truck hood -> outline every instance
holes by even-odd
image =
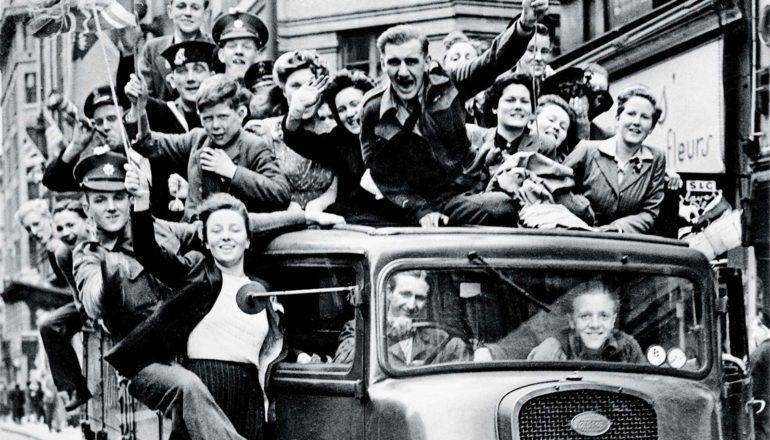
[[[557,389],[598,388],[635,396],[651,404],[657,416],[658,440],[706,440],[719,438],[718,396],[702,384],[693,380],[664,376],[603,372],[536,371],[503,372],[480,372],[423,376],[385,380],[370,386],[367,422],[367,438],[380,440],[393,439],[449,439],[510,440],[518,422],[513,413],[520,403],[533,395],[552,392]]]

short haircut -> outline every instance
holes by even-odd
[[[237,81],[223,74],[217,74],[205,79],[201,84],[196,96],[196,105],[199,112],[219,104],[225,104],[234,110],[243,105],[248,107],[251,95],[245,88],[240,86]]]
[[[397,282],[398,277],[405,276],[421,279],[427,283],[427,272],[424,270],[407,270],[393,273],[389,278],[387,284],[387,291],[391,292],[396,288]]]
[[[54,215],[60,212],[66,211],[70,211],[75,213],[82,218],[86,220],[87,215],[83,205],[82,201],[78,200],[70,199],[68,200],[63,200],[56,202],[52,211]]]
[[[542,95],[537,101],[537,108],[535,113],[536,117],[546,105],[555,105],[563,109],[567,114],[570,121],[570,125],[567,131],[567,139],[571,139],[576,132],[576,122],[577,118],[576,114],[572,108],[564,99],[557,95],[550,94],[546,95]]]
[[[428,39],[424,32],[417,26],[407,24],[403,24],[389,28],[380,35],[377,39],[377,47],[381,56],[384,55],[385,46],[389,44],[394,45],[401,45],[412,40],[416,40],[420,42],[423,55],[428,55]]]
[[[536,23],[534,27],[535,34],[537,34],[548,37],[551,44],[553,44],[553,38],[551,34],[550,29],[545,25],[541,23]]]
[[[376,82],[363,72],[355,69],[341,69],[335,73],[333,78],[324,92],[324,100],[329,106],[336,122],[340,125],[341,121],[336,106],[335,100],[337,95],[343,90],[349,87],[353,87],[365,93],[375,87]]]
[[[563,310],[566,314],[571,315],[574,311],[574,303],[576,299],[584,295],[599,294],[607,295],[614,302],[614,312],[618,313],[620,306],[620,300],[618,294],[605,283],[598,280],[593,280],[581,283],[573,287],[564,295]]]
[[[650,90],[646,86],[636,85],[638,86],[633,86],[621,92],[617,99],[617,111],[616,116],[620,116],[624,110],[626,102],[633,97],[639,97],[647,100],[653,105],[652,123],[652,127],[655,127],[662,114],[662,110],[658,107],[656,99]]]
[[[250,240],[251,236],[251,231],[247,208],[243,202],[237,198],[227,193],[214,193],[204,200],[198,209],[197,214],[197,219],[203,223],[202,234],[203,242],[207,243],[206,225],[209,218],[214,212],[221,210],[230,210],[236,212],[243,218],[247,236]]]
[[[175,1],[179,1],[177,0],[166,0],[166,6],[171,6]],[[204,8],[208,8],[209,4],[209,0],[205,0],[204,3]]]
[[[492,86],[485,91],[485,96],[483,108],[484,118],[487,126],[497,126],[497,120],[493,110],[496,109],[504,91],[507,87],[513,84],[518,84],[524,86],[528,90],[531,102],[531,109],[534,113],[536,104],[533,90],[532,77],[526,74],[507,72],[496,79]]]
[[[15,221],[23,225],[22,222],[27,215],[32,212],[37,212],[43,216],[50,216],[49,208],[49,204],[47,200],[38,198],[36,199],[31,199],[26,201],[21,204],[15,213],[14,216]]]

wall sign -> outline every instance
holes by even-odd
[[[663,114],[658,124],[645,142],[649,146],[657,148],[665,153],[668,167],[680,173],[721,173],[725,172],[724,157],[724,106],[722,76],[722,44],[720,39],[675,56],[650,67],[611,82],[610,93],[615,97],[627,87],[642,84],[650,88],[658,99]],[[599,116],[596,121],[600,126],[615,128],[616,106],[612,109]]]

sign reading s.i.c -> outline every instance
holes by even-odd
[[[724,159],[724,110],[722,76],[722,40],[716,40],[675,56],[625,77],[611,81],[610,92],[616,100],[619,93],[631,86],[642,84],[649,87],[658,100],[663,112],[661,119],[644,143],[666,153],[668,167],[680,173],[721,173],[725,172]],[[615,127],[616,106],[596,119],[597,124],[604,127]]]

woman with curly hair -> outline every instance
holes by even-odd
[[[344,216],[348,222],[376,224],[391,223],[396,220],[395,213],[386,201],[375,199],[374,195],[362,188],[361,183],[366,171],[361,151],[359,136],[361,128],[360,117],[364,94],[375,87],[375,82],[361,71],[344,69],[336,72],[328,85],[321,79],[309,81],[294,93],[289,112],[284,121],[284,139],[287,145],[306,157],[324,164],[332,169],[338,181],[337,199],[326,211]],[[310,108],[323,101],[327,102],[338,125],[331,132],[323,134],[314,133],[307,129],[301,115]]]

